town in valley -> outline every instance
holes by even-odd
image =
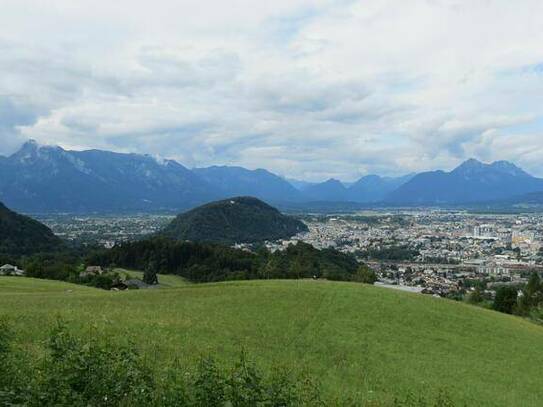
[[[296,235],[290,239],[264,243],[270,251],[282,250],[299,241],[308,243],[319,249],[330,248],[353,255],[374,270],[378,279],[376,285],[437,296],[459,299],[478,287],[490,300],[495,294],[495,288],[501,285],[524,285],[533,271],[543,271],[543,216],[539,214],[481,214],[464,211],[430,210],[396,210],[376,210],[337,214],[310,214],[296,215],[308,226],[309,231]],[[134,214],[102,216],[50,215],[38,217],[59,236],[74,243],[101,246],[109,248],[126,241],[134,240],[156,233],[174,217],[170,214]],[[250,251],[255,245],[237,244],[236,246]]]

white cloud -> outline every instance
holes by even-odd
[[[262,2],[244,1],[222,2],[205,0],[138,2],[123,0],[111,2],[4,0],[0,17],[0,134],[0,153],[8,154],[26,137],[71,148],[99,148],[150,153],[176,158],[190,167],[224,163],[266,168],[290,176],[318,180],[332,176],[348,180],[368,172],[391,174],[453,166],[472,155],[482,159],[511,159],[543,177],[543,48],[542,3],[538,0],[445,0],[289,1]]]

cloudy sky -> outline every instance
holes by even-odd
[[[276,0],[268,2],[249,0],[158,0],[152,1],[0,0],[0,154],[9,155],[27,138],[72,149],[101,148],[115,151],[148,153],[176,159],[188,167],[216,164],[241,165],[251,168],[263,167],[286,176],[315,181],[333,177],[348,181],[369,173],[392,175],[439,168],[449,169],[470,156],[486,161],[505,159],[514,161],[535,174],[543,177],[543,0],[336,0]]]

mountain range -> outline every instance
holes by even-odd
[[[28,141],[15,153],[8,157],[0,157],[0,200],[10,207],[25,213],[70,212],[177,211],[186,210],[211,201],[237,196],[252,196],[272,204],[283,206],[290,204],[302,207],[309,203],[336,208],[341,204],[358,207],[369,206],[410,206],[457,205],[487,202],[509,202],[522,203],[525,198],[532,204],[543,203],[543,179],[534,177],[511,163],[502,161],[486,164],[473,159],[467,161],[452,171],[431,171],[394,178],[368,174],[349,185],[333,178],[318,184],[286,179],[263,169],[252,170],[233,166],[217,166],[190,169],[173,160],[163,160],[147,155],[118,153],[98,150],[70,151],[57,146],[42,146],[33,141]]]
[[[536,192],[543,191],[543,180],[532,176],[513,164],[505,161],[499,161],[489,164],[482,163],[473,159],[469,159],[451,172],[435,171],[418,174],[385,197],[384,202],[394,204],[438,205],[443,204],[466,204],[506,200],[514,197]]]
[[[191,171],[175,161],[169,160],[160,161],[146,155],[124,154],[96,150],[80,151],[68,151],[56,146],[41,146],[30,140],[17,152],[9,157],[0,160],[0,199],[10,207],[25,212],[73,212],[155,210],[175,208],[188,208],[218,198],[218,194]]]

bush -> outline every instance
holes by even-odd
[[[378,279],[376,274],[373,270],[368,267],[364,265],[363,265],[361,266],[360,266],[355,276],[354,275],[354,280],[360,282],[367,284],[374,284]]]
[[[309,392],[305,383],[314,383],[308,379],[295,377],[284,370],[266,376],[242,351],[240,358],[231,369],[222,367],[211,357],[203,357],[194,371],[176,365],[152,369],[132,345],[120,345],[93,337],[85,341],[70,334],[63,323],[59,322],[51,331],[44,356],[36,361],[26,357],[13,344],[14,335],[4,319],[0,324],[0,405],[61,406],[202,406],[224,406],[243,407],[262,406],[319,405],[314,401],[320,399],[320,389],[314,385]],[[24,368],[15,364],[16,360],[23,361]]]
[[[65,326],[59,322],[51,333],[48,344],[48,353],[41,365],[41,374],[37,381],[32,401],[44,405],[70,405],[74,406],[101,405],[118,405],[128,403],[132,405],[146,405],[150,403],[153,394],[154,384],[150,369],[144,364],[142,359],[133,347],[114,345],[106,341],[102,342],[92,337],[89,342],[84,342],[68,333]]]
[[[515,307],[517,303],[518,291],[516,287],[508,286],[500,286],[496,291],[495,299],[493,305],[493,309],[497,311],[505,313],[512,314]]]

